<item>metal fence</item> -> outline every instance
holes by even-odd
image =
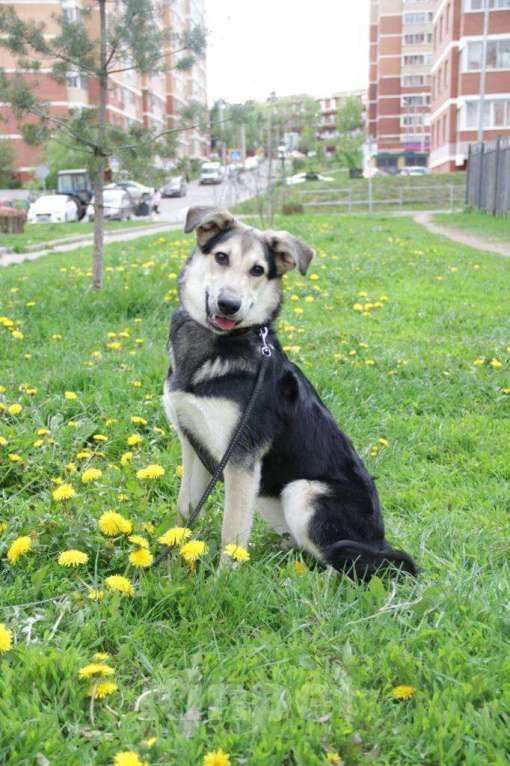
[[[413,186],[408,185],[397,188],[390,188],[374,184],[374,190],[370,199],[365,188],[350,187],[308,191],[298,191],[295,195],[303,207],[307,209],[315,209],[334,208],[349,213],[354,211],[367,210],[395,209],[399,211],[430,210],[448,210],[452,212],[463,209],[465,193],[464,185],[456,184],[443,185],[431,184]]]
[[[500,138],[492,142],[484,142],[470,145],[468,163],[468,173],[466,185],[466,205],[474,209],[485,211],[494,215],[510,215],[510,138]]]

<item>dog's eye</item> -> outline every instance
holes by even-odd
[[[261,277],[264,273],[264,269],[262,266],[258,265],[254,265],[250,270],[250,275],[257,277]]]
[[[216,252],[214,258],[215,256],[215,260],[219,265],[226,266],[229,264],[229,257],[226,253],[222,252]]]

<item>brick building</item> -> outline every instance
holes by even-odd
[[[366,126],[367,112],[367,90],[357,90],[355,91],[335,92],[330,96],[323,98],[316,99],[320,108],[318,133],[319,139],[327,143],[333,141],[337,136],[337,131],[336,127],[338,111],[348,98],[356,98],[361,103],[362,111],[362,123],[364,128]],[[334,144],[327,145],[327,151],[334,151]]]
[[[432,69],[432,147],[430,159],[430,166],[434,172],[446,172],[465,168],[469,144],[476,141],[479,121],[481,74],[483,60],[484,14],[486,0],[439,0],[434,16],[434,59]],[[488,140],[510,135],[510,0],[489,0],[489,22],[486,49],[486,83],[484,105],[484,122],[483,139]]]
[[[205,61],[199,61],[190,70],[181,72],[170,67],[175,63],[170,55],[164,59],[169,65],[169,72],[144,78],[133,71],[116,72],[110,76],[107,110],[107,117],[110,123],[126,128],[133,124],[141,124],[157,130],[175,125],[181,109],[193,100],[206,105],[206,84]],[[70,69],[64,83],[57,83],[51,76],[51,61],[42,61],[38,74],[23,74],[24,79],[33,85],[37,96],[49,103],[53,116],[67,116],[72,109],[83,109],[96,105],[98,100],[98,82]],[[87,4],[84,0],[59,0],[0,0],[0,4],[13,6],[21,18],[45,23],[45,35],[55,35],[60,28],[53,17],[63,14],[70,20],[76,19]],[[8,140],[16,151],[16,167],[21,178],[29,177],[41,159],[43,148],[27,146],[22,139],[19,127],[8,105],[0,104],[0,140]],[[160,24],[179,33],[192,26],[203,23],[204,13],[204,0],[175,0],[163,4]],[[179,134],[178,155],[205,158],[209,150],[209,138],[196,129]],[[16,76],[16,62],[5,49],[0,48],[0,66],[8,75]],[[92,36],[98,28],[98,12],[96,8],[85,20]]]
[[[368,134],[371,139],[375,165],[379,168],[394,173],[405,166],[426,165],[430,148],[430,119],[433,18],[436,4],[435,0],[370,0],[370,64],[368,106]]]

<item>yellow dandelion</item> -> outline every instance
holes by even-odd
[[[188,563],[193,563],[199,559],[199,558],[207,553],[207,546],[205,542],[198,540],[191,540],[183,545],[180,549],[181,556]]]
[[[137,753],[132,751],[125,751],[115,754],[113,762],[114,766],[148,766],[147,762],[141,760]]]
[[[96,434],[92,437],[94,441],[103,443],[107,441],[108,440],[107,436],[106,436],[102,434]]]
[[[110,590],[119,592],[130,596],[134,594],[134,589],[133,585],[129,579],[123,576],[119,575],[113,575],[105,578],[105,583],[106,587]]]
[[[416,689],[414,686],[406,685],[400,685],[393,688],[391,694],[394,700],[405,700],[413,697],[416,693]]]
[[[203,766],[230,766],[231,763],[229,755],[221,749],[216,751],[207,753],[204,757]]]
[[[241,547],[234,544],[228,544],[224,549],[226,554],[234,560],[240,562],[244,562],[249,560],[250,556],[249,552],[245,549]]]
[[[134,534],[135,535],[130,535],[128,538],[129,542],[133,543],[135,545],[145,548],[149,548],[149,543],[147,539],[140,535]]]
[[[118,687],[116,683],[110,681],[100,682],[101,683],[94,684],[89,688],[88,695],[96,699],[102,699],[108,696],[117,691]]]
[[[64,398],[69,401],[72,401],[77,399],[78,398],[77,394],[73,391],[65,391],[64,394]]]
[[[85,564],[88,562],[88,554],[74,549],[69,549],[71,550],[64,551],[60,553],[58,560],[59,565],[65,567],[73,567]]]
[[[8,561],[13,565],[16,565],[18,559],[31,550],[32,546],[32,539],[28,536],[22,536],[15,539],[8,549],[7,556]]]
[[[101,601],[104,597],[104,593],[102,590],[94,589],[90,589],[88,593],[88,599],[94,601]]]
[[[129,555],[129,560],[132,565],[137,568],[147,568],[151,566],[153,561],[153,555],[145,547],[141,547],[136,550],[131,552]]]
[[[18,463],[23,461],[23,459],[19,454],[15,453],[9,453],[8,456],[8,460],[13,463]]]
[[[91,458],[93,455],[92,451],[88,449],[86,449],[77,453],[76,458],[79,460],[85,460]]]
[[[81,679],[88,678],[96,676],[110,676],[114,674],[114,669],[108,665],[101,663],[95,662],[97,663],[91,663],[81,668],[80,669],[78,674]]]
[[[141,435],[137,434],[132,434],[127,438],[127,442],[128,446],[133,447],[137,446],[143,441],[143,437]]]
[[[7,408],[7,412],[11,415],[15,416],[19,415],[22,411],[23,409],[22,405],[18,403],[14,403]]]
[[[101,470],[97,468],[89,468],[83,472],[81,476],[81,481],[85,484],[94,482],[101,478],[102,474]]]
[[[68,500],[74,497],[76,493],[72,485],[65,483],[63,483],[54,490],[52,494],[53,499],[57,502]]]
[[[490,361],[490,364],[494,369],[498,369],[502,367],[503,366],[501,362],[498,359],[494,358]]]
[[[120,461],[121,465],[125,466],[126,465],[132,460],[133,454],[131,451],[126,451],[128,452],[123,453],[120,459]]]
[[[132,424],[137,425],[145,426],[147,425],[147,421],[142,417],[138,416],[132,416],[130,419]]]
[[[12,646],[12,632],[2,623],[0,623],[0,653],[4,653],[10,650]]]
[[[301,561],[297,561],[295,562],[294,563],[294,570],[296,574],[301,575],[308,571],[308,570],[305,564]]]
[[[150,535],[154,533],[155,529],[155,525],[151,522],[147,522],[143,524],[143,529],[146,533]]]
[[[378,441],[379,441],[380,444],[387,447],[389,444],[388,440],[384,437],[380,437]]]
[[[7,522],[0,522],[0,533],[3,533],[8,527],[8,526]]]
[[[190,529],[183,527],[175,527],[170,529],[157,539],[159,543],[170,547],[180,545],[190,538],[192,533]]]
[[[183,467],[180,463],[176,468],[176,470],[175,472],[178,478],[182,478],[183,476]]]
[[[96,652],[94,655],[94,659],[97,661],[104,661],[109,659],[110,658],[110,654],[106,652]]]
[[[138,470],[136,474],[136,477],[141,480],[150,480],[155,479],[161,477],[165,474],[165,469],[161,465],[157,464],[150,464],[145,468]]]
[[[98,524],[100,530],[105,536],[113,537],[121,534],[128,535],[132,533],[132,522],[119,513],[114,511],[108,511],[103,513],[99,519]]]
[[[8,442],[6,438],[2,436],[0,436],[0,446],[6,446]]]
[[[337,752],[333,751],[330,751],[326,753],[326,760],[328,764],[332,764],[332,766],[342,766],[343,762],[340,756]]]
[[[504,387],[506,388],[502,388],[501,391],[504,395],[510,395],[510,387]]]
[[[474,360],[473,365],[476,366],[481,366],[485,364],[485,359],[481,357],[478,357],[478,358]]]

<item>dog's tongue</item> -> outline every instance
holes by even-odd
[[[226,331],[230,331],[235,327],[236,323],[233,320],[216,315],[214,317],[214,324],[220,329]]]

